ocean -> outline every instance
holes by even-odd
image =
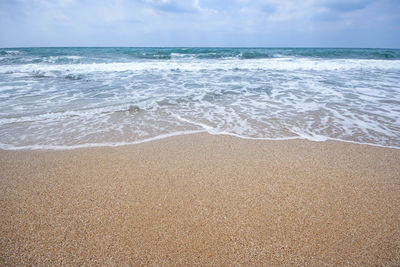
[[[111,48],[0,48],[0,149],[62,149],[98,146],[109,146],[138,143],[176,135],[204,132],[236,136],[241,138],[274,140],[305,139],[317,141],[338,140],[390,147],[400,148],[400,49],[274,48]]]

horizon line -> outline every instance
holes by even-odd
[[[244,49],[297,49],[301,48],[306,49],[386,49],[399,50],[400,48],[390,47],[359,47],[353,46],[355,47],[337,46],[17,46],[15,47],[0,47],[0,49],[15,49],[38,48],[217,48],[215,49],[222,48],[230,48],[235,49],[235,48],[239,49],[243,48]]]

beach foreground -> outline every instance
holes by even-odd
[[[0,265],[28,264],[33,265],[137,265],[141,264],[162,265],[229,265],[234,264],[257,265],[400,265],[400,150],[339,142],[281,141],[267,141],[245,140],[227,136],[214,136],[206,134],[197,134],[169,138],[142,144],[119,147],[77,149],[61,151],[0,151]]]

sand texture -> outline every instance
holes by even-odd
[[[400,150],[339,142],[281,141],[267,141],[245,140],[232,137],[199,134],[174,137],[142,144],[111,148],[92,148],[63,151],[0,151],[0,266],[27,264],[39,266],[68,265],[166,265],[181,266],[204,265],[285,265],[400,266]]]

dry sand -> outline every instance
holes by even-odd
[[[337,142],[281,141],[259,141],[238,139],[233,137],[200,134],[175,137],[143,144],[112,148],[95,148],[64,151],[0,151],[0,265],[28,264],[33,265],[200,265],[370,265],[400,266],[400,150]]]

